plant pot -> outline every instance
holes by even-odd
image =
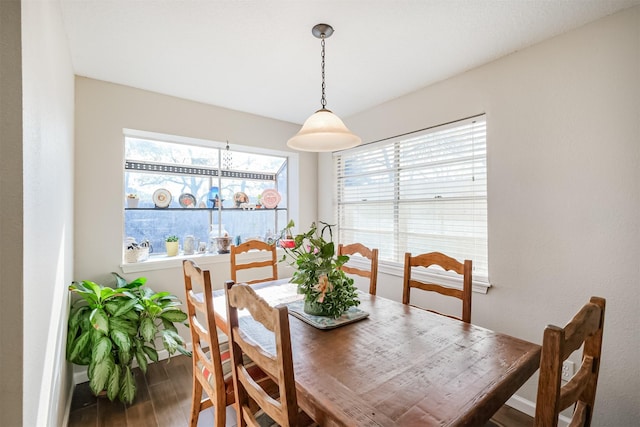
[[[322,316],[326,316],[325,308],[324,308],[323,304],[315,302],[305,300],[303,310],[306,313],[311,315]]]
[[[167,256],[177,256],[179,251],[179,242],[165,242],[167,254]]]
[[[139,203],[139,199],[135,198],[127,198],[127,207],[130,208],[137,208]]]
[[[295,240],[293,239],[281,239],[280,242],[280,246],[283,248],[294,248],[295,246]]]

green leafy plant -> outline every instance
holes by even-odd
[[[320,314],[337,318],[350,307],[359,305],[356,288],[353,283],[353,279],[347,276],[341,268],[349,259],[347,255],[337,256],[333,240],[331,225],[320,222],[323,228],[319,229],[314,222],[308,231],[293,237],[295,243],[293,247],[284,246],[285,254],[280,261],[294,260],[289,262],[297,268],[290,282],[298,284],[299,291],[305,295],[305,304],[316,305]],[[282,232],[285,236],[296,225],[291,220]],[[328,234],[328,240],[324,238]]]
[[[165,238],[166,243],[167,242],[178,242],[179,238],[175,235],[170,235]]]
[[[112,402],[117,397],[120,401],[130,404],[135,399],[136,387],[131,365],[135,359],[142,372],[146,374],[149,361],[157,362],[156,338],[160,339],[171,357],[176,351],[186,355],[192,355],[185,348],[185,341],[178,333],[175,323],[184,322],[187,318],[187,314],[178,308],[181,304],[177,297],[167,292],[156,292],[145,286],[146,278],[138,278],[129,283],[116,273],[112,273],[116,279],[116,288],[100,285],[91,281],[73,282],[68,289],[73,293],[82,297],[72,304],[68,321],[68,331],[66,351],[67,360],[77,365],[88,365],[88,375],[92,392],[97,395],[103,391]]]

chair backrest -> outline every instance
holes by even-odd
[[[338,249],[338,255],[350,255],[359,254],[370,261],[370,266],[368,270],[361,269],[351,266],[343,265],[342,270],[348,274],[355,274],[362,277],[370,279],[369,292],[372,295],[376,295],[377,287],[378,255],[378,248],[370,249],[359,243],[354,243],[346,245],[339,244]]]
[[[236,246],[232,245],[230,249],[231,269],[231,280],[235,282],[241,281],[250,284],[274,280],[278,280],[277,263],[277,254],[275,245],[266,243],[258,240],[250,240]],[[257,279],[248,281],[239,279],[237,273],[241,270],[252,269],[259,268],[264,270],[266,275],[267,268],[271,268],[271,275]],[[264,251],[268,253],[269,259],[259,261],[242,263],[238,263],[238,256],[251,250]]]
[[[213,405],[216,409],[215,414],[215,426],[225,426],[225,407],[233,402],[234,398],[233,390],[225,384],[220,348],[214,314],[211,281],[209,271],[200,269],[192,260],[183,260],[183,269],[187,310],[193,349],[192,353],[194,384],[194,392],[192,408],[192,425],[197,422],[199,412]],[[202,388],[209,397],[201,400]]]
[[[257,426],[256,414],[251,404],[253,402],[277,424],[284,427],[297,425],[298,411],[289,326],[288,311],[287,306],[271,307],[266,301],[256,294],[253,288],[246,284],[234,284],[231,280],[226,287],[227,315],[231,345],[232,367],[236,396],[239,426]],[[239,323],[238,310],[246,309],[252,318],[274,334],[275,353],[271,352],[259,344],[259,340],[252,336],[251,326],[245,328],[246,323]],[[268,391],[255,381],[245,366],[246,356],[265,372],[277,383],[279,399],[271,397]]]
[[[403,289],[403,304],[410,304],[411,287],[427,291],[436,292],[442,295],[458,298],[462,301],[462,317],[452,316],[444,313],[444,315],[458,319],[467,323],[471,323],[472,281],[472,260],[466,260],[462,263],[453,258],[439,252],[432,252],[413,256],[409,253],[405,253]],[[419,281],[412,278],[412,267],[428,267],[434,265],[439,266],[447,271],[452,271],[463,276],[463,290],[453,288],[439,284]]]
[[[595,398],[601,355],[605,309],[605,299],[593,296],[564,328],[550,325],[545,328],[543,339],[534,425],[538,427],[557,427],[559,413],[575,403],[571,426],[589,427],[591,423]],[[561,386],[563,362],[584,344],[582,362],[574,376],[565,384]]]

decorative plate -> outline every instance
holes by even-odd
[[[264,207],[269,209],[276,208],[281,200],[281,195],[274,189],[268,189],[263,191],[262,196],[262,203]]]
[[[189,193],[184,193],[180,195],[178,200],[181,207],[186,208],[195,208],[197,202],[195,196]]]
[[[152,199],[156,207],[161,208],[165,208],[169,206],[172,200],[171,193],[167,190],[162,188],[156,190],[153,194]]]
[[[249,198],[246,193],[242,192],[236,192],[234,195],[234,203],[236,208],[240,208],[243,203],[247,203],[249,202]]]
[[[326,316],[320,316],[308,314],[304,310],[304,301],[296,301],[288,304],[289,314],[294,316],[318,329],[332,329],[361,320],[369,316],[369,313],[354,307],[351,307],[338,318],[336,319]]]

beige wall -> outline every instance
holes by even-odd
[[[23,381],[24,393],[23,426],[61,425],[65,416],[71,388],[70,368],[65,361],[65,343],[68,306],[68,285],[72,278],[73,230],[73,163],[74,77],[65,34],[63,29],[59,2],[55,0],[22,0],[23,155],[24,163],[22,196],[15,199],[17,205],[22,201],[24,251],[23,255],[24,333]],[[17,251],[21,238],[10,242]]]
[[[480,113],[487,113],[489,266],[490,280],[493,286],[486,295],[474,293],[473,323],[540,343],[544,326],[549,323],[563,325],[592,294],[607,298],[604,348],[594,426],[635,426],[640,418],[640,263],[640,6],[596,22],[468,72],[348,118],[348,127],[368,142]],[[378,288],[382,294],[401,299],[400,277],[380,275]],[[331,182],[330,155],[320,155],[320,182]],[[536,377],[518,393],[527,400],[535,400]],[[319,218],[331,218],[332,212],[320,205]]]
[[[77,76],[76,84],[75,223],[75,265],[74,280],[91,280],[107,283],[112,280],[110,272],[118,272],[129,279],[141,276],[147,277],[149,286],[157,290],[169,291],[179,296],[184,294],[181,264],[175,260],[167,269],[142,271],[123,274],[121,269],[123,233],[123,132],[124,128],[216,141],[228,141],[232,144],[252,146],[282,151],[291,151],[286,146],[287,139],[299,130],[297,125],[136,89]],[[310,223],[316,219],[316,199],[317,155],[313,153],[299,153],[299,178],[300,198],[297,208],[296,223]],[[221,255],[198,262],[211,270],[215,288],[219,288],[230,278],[228,255]],[[297,175],[289,178],[296,180]]]
[[[0,235],[4,237],[0,243],[0,300],[2,307],[0,311],[0,411],[3,424],[19,426],[22,422],[23,386],[22,382],[23,328],[22,321],[23,313],[22,304],[23,262],[22,227],[23,221],[22,190],[23,186],[22,171],[22,120],[21,9],[19,0],[0,1],[0,195],[0,200],[11,200],[15,203],[0,203]]]

